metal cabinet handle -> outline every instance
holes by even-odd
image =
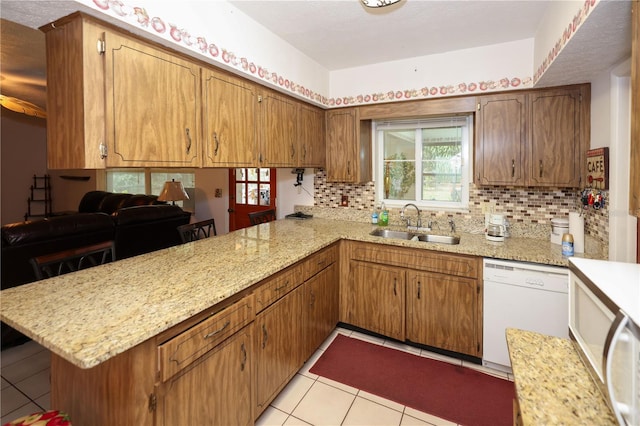
[[[348,161],[347,164],[347,175],[350,176],[351,174],[350,161]]]
[[[397,294],[397,278],[394,278],[394,282],[393,291],[394,296],[398,295]]]
[[[213,134],[214,144],[215,142],[214,149],[214,156],[217,156],[219,147],[219,141],[217,136],[217,132],[214,132]]]
[[[293,143],[291,145],[291,158],[293,159],[295,156],[295,147]]]
[[[306,145],[304,145],[303,148],[303,159],[306,159],[307,149]]]
[[[511,177],[514,177],[515,175],[515,159],[512,159],[512,168]]]
[[[268,339],[268,335],[265,324],[262,324],[263,337],[262,348],[263,350],[266,346],[266,344]]]
[[[313,307],[314,307],[316,298],[314,292],[312,291],[310,292],[311,298],[310,306]]]
[[[190,129],[188,128],[185,129],[187,143],[186,150],[186,154],[189,154],[192,144],[192,142],[190,134]]]
[[[107,158],[108,150],[106,144],[102,141],[101,141],[99,146],[100,158],[102,160],[106,159]]]
[[[282,286],[279,286],[274,289],[276,292],[287,288],[289,286],[290,282],[288,279]]]
[[[543,161],[541,160],[539,160],[539,177],[542,177],[543,175]]]
[[[227,322],[219,329],[210,333],[206,334],[203,339],[207,339],[212,337],[220,333],[224,330],[230,325],[230,321],[228,319]]]
[[[420,299],[421,297],[421,283],[422,282],[418,281],[417,295],[417,299]]]
[[[243,342],[241,346],[242,359],[241,364],[241,371],[244,371],[247,359],[247,353],[246,348],[244,342]]]

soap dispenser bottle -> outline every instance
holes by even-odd
[[[379,226],[388,226],[388,211],[383,201],[380,208],[381,212],[379,216],[378,221]]]

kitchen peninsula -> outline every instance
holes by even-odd
[[[369,235],[372,229],[370,224],[316,218],[304,221],[282,220],[112,263],[3,291],[1,319],[52,351],[52,405],[68,397],[73,388],[84,389],[95,387],[95,391],[78,394],[77,406],[84,405],[100,417],[98,406],[120,407],[126,419],[141,424],[163,424],[155,410],[157,397],[158,410],[162,409],[163,388],[159,383],[164,373],[160,346],[198,327],[209,318],[226,312],[243,318],[238,328],[252,322],[258,303],[251,298],[273,282],[304,281],[332,262],[340,264],[342,259],[328,256],[315,262],[316,253],[326,248],[339,249],[334,243],[349,240],[469,256],[489,257],[566,266],[568,261],[560,255],[560,246],[541,240],[514,238],[500,244],[485,241],[484,235],[462,233],[460,245],[446,245],[381,238]],[[239,348],[245,357],[240,367],[244,371],[246,358],[262,339],[263,328],[252,330],[251,325],[242,329],[248,335]],[[93,371],[109,379],[99,384],[92,375]],[[250,388],[251,400],[256,400],[255,388]],[[223,330],[228,322],[222,321],[219,328]],[[314,259],[314,265],[308,264],[308,259]],[[80,417],[71,409],[72,417]],[[66,374],[57,375],[57,368]],[[299,272],[305,279],[296,278]],[[219,330],[212,326],[212,334]]]

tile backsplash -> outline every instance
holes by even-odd
[[[549,239],[551,218],[568,216],[569,211],[576,211],[580,208],[579,199],[580,192],[572,189],[556,188],[477,186],[472,184],[470,191],[470,203],[469,210],[464,212],[423,211],[423,220],[430,220],[440,227],[446,227],[448,219],[454,219],[459,230],[466,232],[476,232],[484,227],[484,214],[481,208],[488,203],[494,212],[505,214],[510,223],[512,236],[524,236],[534,238]],[[369,221],[376,204],[374,183],[354,184],[327,182],[325,169],[316,169],[314,180],[314,213],[335,218],[358,221]],[[585,235],[599,245],[604,255],[608,255],[608,192],[605,196],[605,207],[599,210],[590,209],[586,210],[585,227]],[[401,225],[398,208],[390,208],[390,225]],[[341,206],[342,196],[348,196],[348,206]]]

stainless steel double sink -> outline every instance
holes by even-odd
[[[385,229],[376,229],[370,233],[370,235],[383,238],[410,240],[414,240],[425,242],[445,244],[455,245],[460,243],[460,236],[455,236],[432,234],[421,234],[404,231],[400,231]]]

